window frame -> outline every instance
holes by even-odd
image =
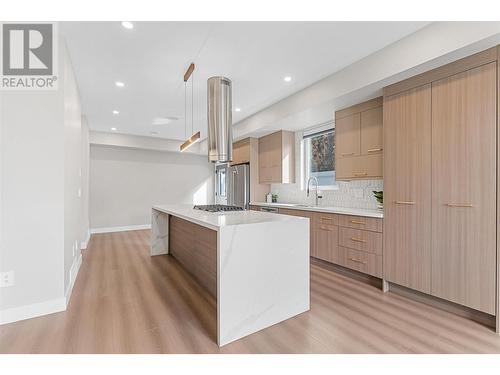
[[[335,125],[333,122],[329,122],[329,123],[309,129],[302,133],[301,142],[301,160],[302,190],[306,190],[307,186],[307,182],[310,176],[310,165],[309,161],[311,156],[310,151],[308,145],[310,144],[309,139],[322,133],[327,133],[331,131],[335,132]],[[336,179],[336,159],[335,162],[335,179],[333,185],[319,185],[318,189],[323,191],[330,190],[339,190],[339,185]],[[334,146],[336,143],[336,138],[334,133]]]

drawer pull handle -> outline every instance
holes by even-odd
[[[330,228],[326,226],[320,225],[320,229],[322,230],[331,231],[331,229]]]
[[[451,207],[461,207],[472,208],[473,206],[472,204],[456,203],[447,203],[446,206]]]
[[[350,258],[348,259],[354,262],[362,264],[366,264],[366,262],[364,261],[353,258]]]
[[[415,205],[415,202],[413,201],[396,201],[393,203],[397,204],[404,205]]]
[[[369,174],[366,172],[361,172],[363,173],[359,172],[361,173],[354,173],[354,176],[366,176]]]
[[[382,148],[373,148],[375,149],[371,149],[367,150],[368,153],[381,151],[384,149]]]
[[[365,222],[354,220],[349,221],[353,224],[365,225]]]
[[[342,153],[341,156],[351,156],[355,154],[356,153],[351,152],[353,153]]]
[[[351,237],[351,240],[357,242],[366,243],[366,240],[361,239],[353,237]]]

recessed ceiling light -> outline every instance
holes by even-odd
[[[116,131],[118,129],[116,127],[112,127],[111,129],[112,131]]]
[[[153,135],[158,135],[159,133],[155,131],[151,131],[150,134]]]
[[[290,76],[285,76],[284,79],[285,82],[290,82],[292,79],[292,77]]]
[[[237,112],[240,112],[241,110],[241,109],[237,107],[238,108],[235,108],[236,113]]]
[[[118,110],[114,110],[111,112],[115,115],[118,115],[119,113],[119,111]]]
[[[120,81],[116,81],[115,84],[117,87],[124,87],[125,85],[124,83]]]
[[[129,21],[122,21],[121,23],[124,28],[129,29],[133,29],[134,27],[133,23]]]

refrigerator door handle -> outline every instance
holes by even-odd
[[[234,205],[235,203],[236,186],[235,184],[235,175],[238,174],[237,168],[233,167],[234,168],[232,171],[231,177],[232,181],[231,192],[231,202],[227,204]]]

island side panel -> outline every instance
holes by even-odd
[[[217,232],[213,230],[193,223],[175,216],[171,216],[169,225],[170,237],[170,245],[169,254],[175,258],[191,275],[198,283],[209,292],[212,297],[217,298]]]
[[[282,222],[271,222],[221,227],[219,231],[218,248],[218,344],[221,346],[309,310],[310,306],[309,285],[309,218],[296,218]]]
[[[169,248],[169,215],[158,210],[152,209],[152,215],[151,220],[152,226],[150,256],[168,254]]]

